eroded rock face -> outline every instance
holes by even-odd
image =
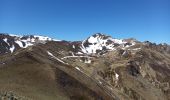
[[[140,70],[138,65],[133,61],[129,61],[126,67],[127,67],[127,71],[128,71],[130,75],[134,76],[138,76],[136,75],[140,74]]]

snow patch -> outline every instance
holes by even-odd
[[[12,54],[15,48],[13,44],[11,48],[10,46],[10,50]]]
[[[78,70],[81,71],[79,67],[74,67]]]
[[[80,52],[75,53],[81,55],[84,53]]]
[[[38,38],[38,40],[45,41],[51,41],[52,39],[48,37],[42,36],[34,35],[34,38]]]
[[[60,41],[62,40],[53,39],[49,37],[46,36],[34,35],[34,38],[38,38],[38,40],[43,41]]]
[[[90,43],[97,43],[98,41],[97,36],[96,38],[92,36],[88,39],[89,44]]]
[[[7,44],[7,38],[6,38],[4,39],[3,39]]]
[[[24,47],[22,43],[22,42],[17,40],[17,41],[14,42],[17,43],[22,49]]]
[[[8,44],[8,39],[6,38],[2,40],[4,40],[4,42],[5,42],[10,46],[9,42]]]
[[[91,58],[93,57],[85,56],[66,56],[60,59],[74,58],[83,58],[83,57],[87,58]]]
[[[30,46],[33,46],[34,44],[27,40],[20,40],[25,43],[25,46],[22,48],[26,48]]]
[[[72,45],[72,48],[75,49],[75,45]]]
[[[75,67],[76,69],[83,73],[84,73],[79,67]]]
[[[120,39],[111,39],[114,43],[120,44],[124,44],[127,43],[122,41],[124,40]]]
[[[119,78],[119,76],[116,72],[115,77],[117,81]]]
[[[100,84],[103,84],[101,83],[103,82],[99,81]]]
[[[51,52],[47,51],[48,55],[55,59],[64,64],[67,64],[68,66],[68,63],[66,63],[53,55]]]

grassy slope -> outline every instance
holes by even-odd
[[[61,65],[50,60],[53,60],[48,58],[47,54],[45,54],[45,51],[36,51],[37,49],[33,52],[25,50],[18,51],[18,52],[13,54],[13,56],[9,55],[4,56],[0,58],[1,60],[6,62],[5,66],[3,66],[0,70],[0,90],[5,91],[11,91],[20,96],[23,96],[30,99],[39,100],[90,100],[96,100],[97,98],[101,98],[101,97],[84,85],[71,76],[71,77],[64,72],[57,68],[57,66],[61,66]],[[73,72],[71,73],[77,74]]]
[[[44,100],[55,100],[53,99],[62,100],[60,99],[65,100],[69,99],[67,97],[61,89],[60,88],[62,87],[57,87],[55,80],[55,70],[50,66],[45,64],[41,64],[26,58],[22,58],[22,61],[17,62],[16,60],[14,63],[9,63],[11,64],[7,66],[9,67],[1,68],[0,71],[0,89],[2,90],[9,91],[13,91],[20,95],[26,96],[26,97],[35,99]]]

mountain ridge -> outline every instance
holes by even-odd
[[[0,91],[6,91],[7,93],[11,91],[20,96],[16,97],[24,97],[23,100],[26,100],[25,97],[29,99],[38,100],[45,100],[49,99],[54,100],[149,100],[170,100],[170,86],[169,88],[170,80],[170,46],[166,44],[162,45],[163,44],[157,45],[148,41],[144,42],[140,42],[136,40],[132,39],[121,40],[112,38],[106,35],[100,34],[98,33],[89,37],[83,41],[77,41],[73,42],[67,41],[53,41],[51,40],[39,41],[36,43],[25,48],[18,45],[12,37],[1,37],[3,35],[0,35],[0,45],[1,50],[6,50],[5,52],[0,54]],[[9,48],[13,45],[17,47],[12,53]],[[6,44],[6,39],[4,42],[4,38],[9,38]],[[24,41],[28,39],[24,37]],[[30,43],[30,37],[28,37],[29,41]],[[7,47],[9,49],[4,49]]]

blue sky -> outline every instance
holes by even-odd
[[[165,42],[170,44],[170,0],[0,0],[0,33],[9,33],[22,35],[25,34],[36,34],[43,35],[51,37],[58,39],[73,40],[82,40],[95,33],[100,32],[105,33],[113,37],[118,38],[128,38],[132,37],[142,41],[148,40],[154,42],[158,43]]]

